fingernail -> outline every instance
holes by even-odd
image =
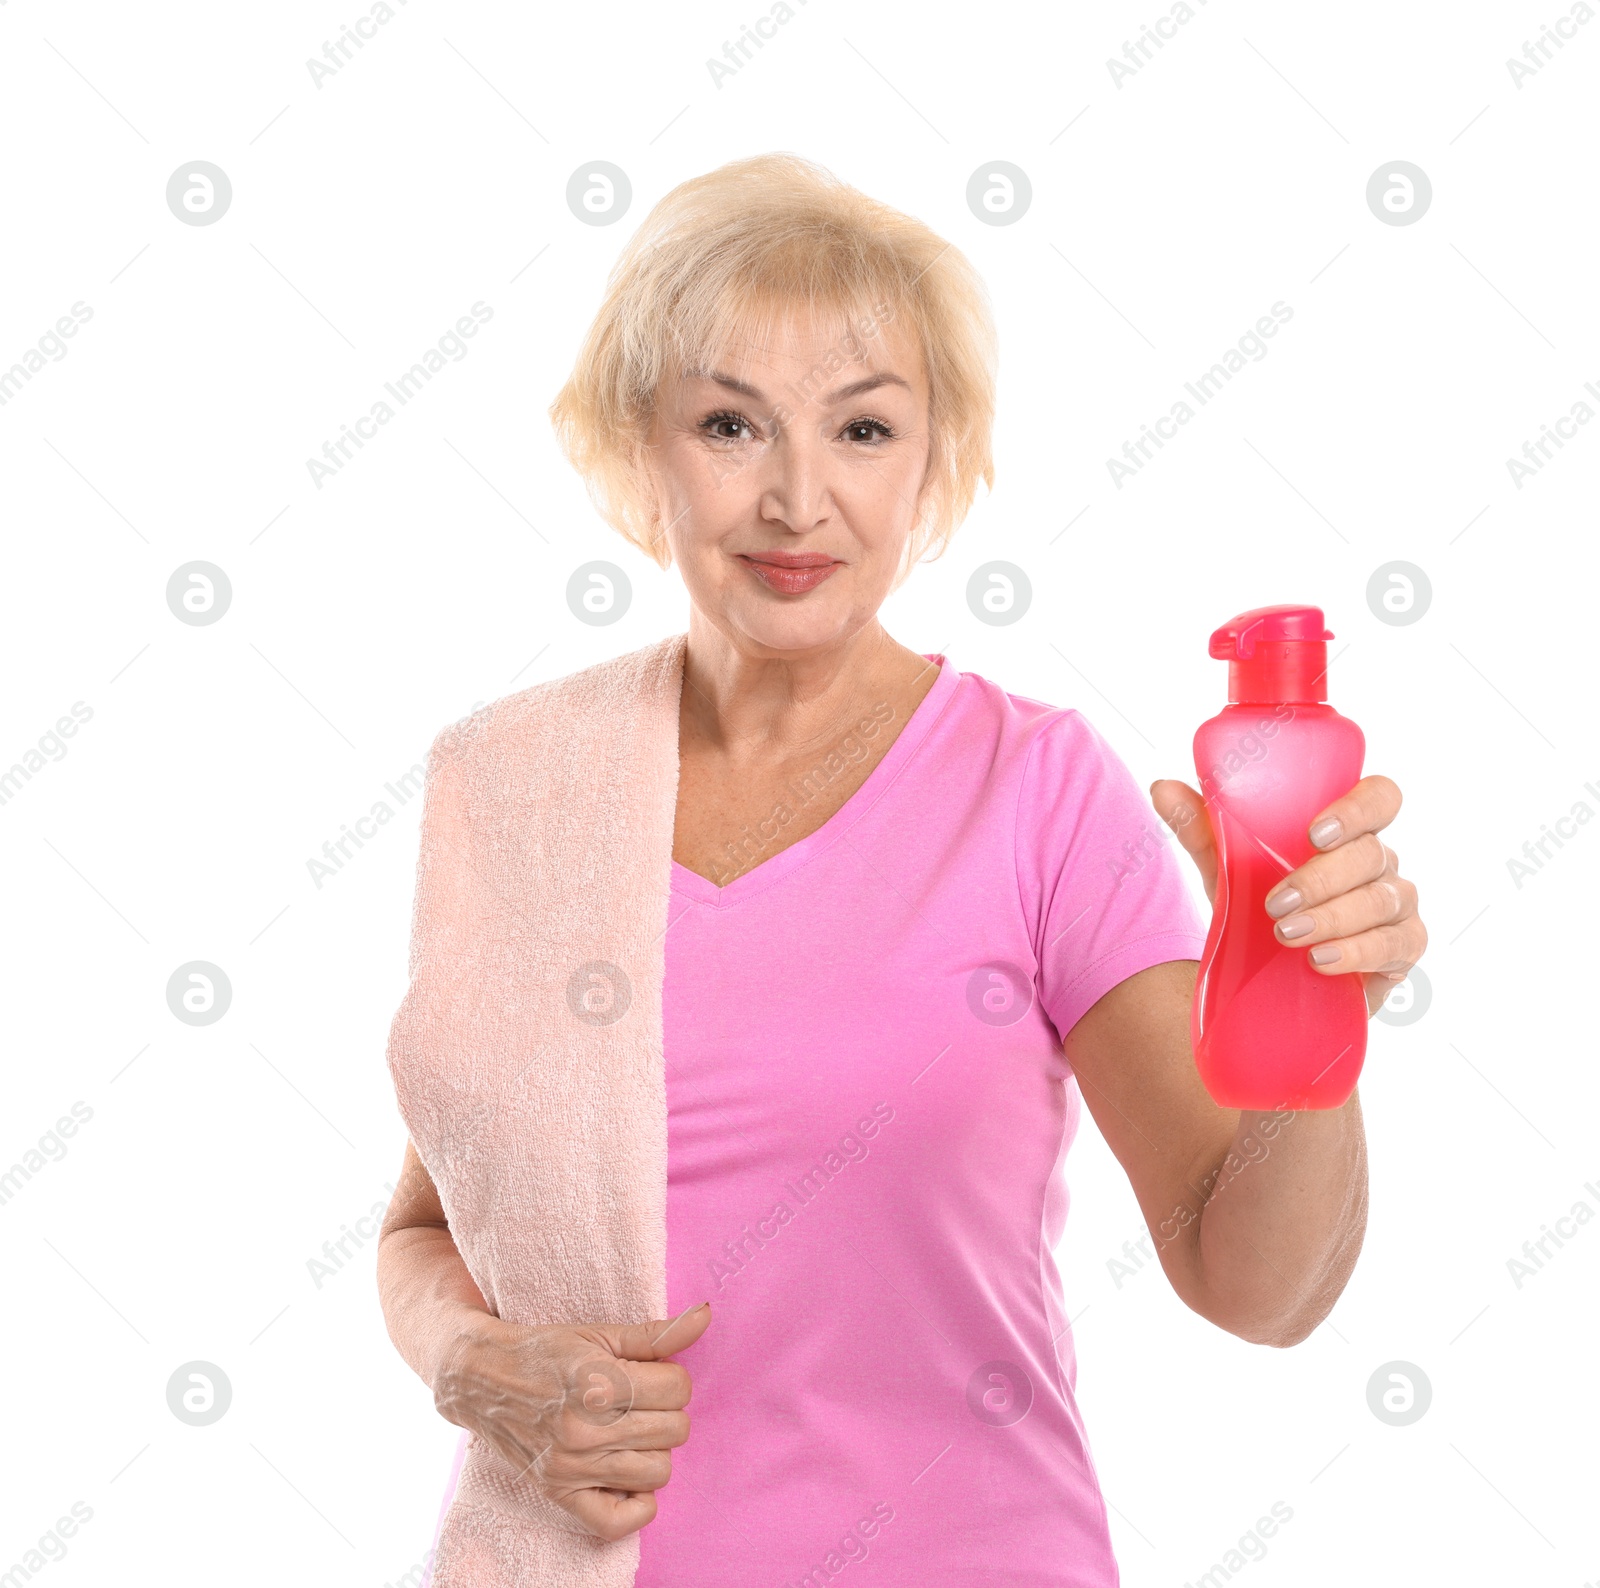
[[[1313,964],[1324,965],[1333,963],[1341,958],[1341,950],[1335,944],[1321,944],[1310,950],[1310,957]]]
[[[1280,922],[1277,928],[1278,935],[1284,939],[1293,939],[1304,935],[1313,929],[1316,923],[1313,915],[1308,913],[1293,916]]]
[[[709,1308],[709,1301],[703,1301],[694,1308],[695,1311],[705,1310]]]
[[[1302,906],[1304,901],[1300,892],[1293,888],[1288,888],[1267,897],[1266,908],[1268,915],[1277,918],[1286,915]]]
[[[1327,818],[1310,828],[1309,837],[1315,847],[1324,848],[1338,840],[1342,832],[1342,824],[1337,818]]]

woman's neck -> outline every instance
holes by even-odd
[[[680,717],[680,742],[736,764],[748,761],[769,764],[836,737],[840,725],[858,715],[863,705],[884,699],[914,706],[933,684],[935,665],[890,637],[876,618],[838,645],[794,656],[752,656],[694,611],[690,625]]]

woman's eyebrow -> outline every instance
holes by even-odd
[[[686,381],[702,379],[721,385],[754,400],[764,402],[765,398],[757,388],[723,373],[714,371],[689,370],[684,372],[682,379]]]
[[[830,406],[886,384],[895,384],[910,390],[909,380],[890,372],[877,372],[840,388],[821,400]],[[684,373],[683,380],[706,379],[756,401],[765,403],[766,398],[758,388],[721,372],[692,370]]]

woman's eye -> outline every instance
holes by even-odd
[[[736,441],[744,438],[739,432],[748,432],[750,428],[747,422],[742,417],[731,414],[715,414],[702,421],[702,430],[714,439],[728,441]]]
[[[870,445],[878,441],[892,437],[893,433],[889,426],[875,419],[860,419],[847,425],[844,434],[853,441]]]

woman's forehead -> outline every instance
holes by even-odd
[[[830,368],[850,363],[877,365],[917,362],[915,346],[907,346],[903,328],[881,312],[883,305],[814,306],[799,303],[783,305],[763,305],[731,312],[727,323],[700,348],[685,348],[678,364],[683,374],[701,374],[765,363],[774,358],[802,358]],[[902,372],[909,378],[915,378],[915,368]]]

